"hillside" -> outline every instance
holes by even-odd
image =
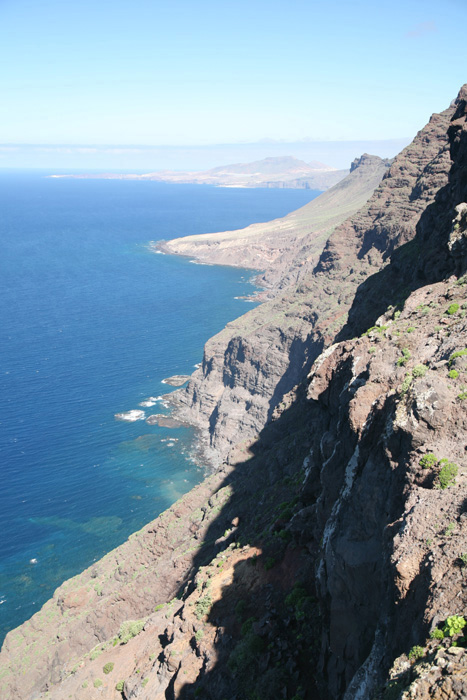
[[[193,375],[186,389],[171,396],[180,418],[198,426],[206,457],[214,464],[238,459],[239,434],[245,450],[281,406],[290,402],[289,394],[309,370],[322,349],[343,335],[349,337],[368,328],[376,310],[379,316],[389,305],[389,289],[382,289],[367,308],[365,302],[360,302],[353,327],[346,324],[355,294],[367,278],[389,263],[392,251],[415,236],[417,224],[424,210],[434,199],[439,189],[446,184],[450,162],[447,129],[454,111],[453,106],[441,114],[433,116],[427,126],[419,132],[413,142],[396,157],[365,206],[335,229],[327,241],[320,258],[300,267],[296,280],[273,298],[227,325],[225,329],[206,343],[202,365]]]
[[[335,227],[363,206],[381,180],[390,163],[366,154],[352,163],[350,175],[306,205],[284,217],[269,222],[254,224],[240,230],[192,236],[157,242],[156,248],[165,252],[188,256],[203,262],[231,265],[265,271],[258,281],[273,292],[285,285],[286,280],[295,279],[303,266],[309,266],[315,263],[324,243]]]
[[[315,264],[298,282],[229,326],[207,344],[202,368],[195,373],[187,389],[175,392],[180,411],[204,429],[212,460],[230,460],[153,522],[79,576],[65,583],[32,619],[7,636],[0,657],[1,697],[58,700],[202,698],[342,700],[460,700],[467,696],[467,648],[462,632],[466,614],[467,502],[467,89],[465,85],[453,106],[432,119],[393,163],[364,207],[334,230]]]

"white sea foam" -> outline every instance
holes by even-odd
[[[141,402],[137,405],[144,407],[150,407],[155,405],[156,401],[154,400],[149,399]]]
[[[164,255],[166,254],[162,251],[156,248],[156,243],[155,241],[151,241],[146,245],[144,246],[148,251],[154,254],[159,254]]]
[[[134,422],[140,420],[145,420],[145,412],[143,411],[134,409],[127,412],[114,414],[117,420],[128,422]]]

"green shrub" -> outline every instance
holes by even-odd
[[[404,380],[401,386],[400,392],[401,396],[404,396],[408,391],[412,383],[412,376],[411,372],[407,372]]]
[[[265,562],[264,567],[266,570],[270,570],[271,569],[275,566],[276,562],[275,558],[271,557],[268,557]]]
[[[426,373],[428,369],[425,365],[421,364],[418,364],[413,368],[412,373],[413,377],[417,378],[419,377],[423,377]]]
[[[117,639],[117,643],[125,644],[140,633],[143,629],[145,622],[145,618],[140,620],[130,620],[123,623],[120,628]]]
[[[452,522],[448,524],[447,528],[446,526],[445,534],[446,536],[450,536],[453,534],[455,527],[455,523]]]
[[[424,648],[421,646],[417,645],[413,647],[412,648],[409,653],[408,658],[412,660],[412,659],[416,661],[424,656]]]
[[[122,680],[118,682],[117,681],[116,687],[115,687],[117,691],[122,692],[124,687],[124,681]]]
[[[156,605],[154,609],[154,612],[158,612],[160,610],[164,608],[165,604],[163,603]]]
[[[102,686],[103,685],[103,681],[99,679],[95,679],[93,684],[95,688],[98,688]]]
[[[104,674],[108,674],[111,673],[114,667],[114,663],[113,662],[109,662],[104,665],[103,670]]]
[[[203,597],[198,600],[195,605],[195,614],[198,620],[201,620],[205,615],[209,614],[212,604],[212,596],[208,593]]]
[[[467,356],[467,349],[462,349],[464,350],[456,351],[450,356],[449,361],[449,368],[457,357]]]
[[[91,657],[89,657],[91,661],[96,659],[104,650],[105,649],[101,646],[100,646],[91,651],[90,656]]]
[[[142,687],[145,687],[149,681],[149,680],[150,679],[146,678],[142,680]]]
[[[459,373],[457,370],[453,369],[448,372],[448,377],[452,379],[456,379],[459,375]]]
[[[455,483],[455,478],[458,473],[458,467],[455,463],[449,462],[446,460],[441,460],[439,465],[443,464],[437,478],[437,481],[439,488],[444,490]]]
[[[294,607],[300,600],[306,596],[306,591],[302,584],[298,583],[294,587],[292,591],[286,596],[285,600],[285,604],[288,606]]]
[[[466,567],[467,565],[467,553],[462,553],[459,558],[461,562],[463,567]]]
[[[402,366],[406,364],[411,357],[411,354],[408,348],[403,348],[402,351],[402,357],[400,357],[397,361],[397,366]]]
[[[251,633],[254,622],[256,622],[256,618],[254,617],[250,617],[242,624],[241,631],[241,635],[244,637]]]
[[[407,333],[411,333],[415,331],[415,327],[411,326],[409,326],[406,330]]]
[[[425,469],[432,468],[438,464],[438,458],[432,453],[428,453],[421,458],[419,462],[420,466]]]
[[[442,630],[438,628],[435,628],[430,634],[430,638],[433,639],[440,639],[438,640],[444,639],[444,634]]]
[[[455,615],[448,617],[442,631],[443,631],[445,637],[446,636],[453,637],[461,632],[467,623],[463,616]]]
[[[362,337],[367,336],[374,332],[378,332],[380,335],[387,330],[388,326],[386,325],[382,325],[384,326],[374,326],[370,327],[367,331],[362,334]]]
[[[244,673],[246,669],[254,663],[261,652],[263,652],[265,644],[263,639],[257,635],[249,634],[237,644],[230,656],[227,664],[230,670],[234,675],[239,672]]]
[[[446,311],[446,314],[450,315],[454,315],[459,309],[459,304],[457,303],[452,303],[448,308]]]
[[[204,631],[202,630],[198,630],[195,634],[195,639],[197,642],[201,641],[201,640],[204,636]]]
[[[467,391],[464,391],[459,394],[458,394],[457,398],[460,400],[467,400]]]

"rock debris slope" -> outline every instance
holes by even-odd
[[[86,572],[64,584],[37,615],[7,636],[1,655],[1,698],[161,700],[167,698],[326,700],[459,700],[467,695],[467,660],[463,630],[467,613],[467,118],[467,86],[451,109],[433,119],[394,163],[366,207],[335,231],[314,268],[287,298],[297,306],[267,322],[285,336],[302,311],[310,328],[289,379],[293,388],[269,414],[256,415],[259,435],[236,465],[224,466],[147,527]],[[244,381],[245,391],[253,392],[260,382],[235,367],[243,362],[266,375],[255,339],[260,337],[255,315],[250,337],[240,337],[222,386]],[[237,433],[218,448],[221,453],[242,436],[245,406],[239,405]]]

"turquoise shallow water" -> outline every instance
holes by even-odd
[[[187,428],[170,430],[140,422],[128,423],[116,421],[113,414],[140,408],[139,403],[169,390],[160,381],[173,374],[189,374],[202,358],[203,343],[229,321],[252,307],[236,297],[251,293],[250,272],[222,267],[200,266],[175,257],[153,254],[148,248],[148,241],[211,231],[232,229],[284,215],[309,201],[316,193],[297,190],[234,190],[199,186],[123,181],[49,179],[38,173],[4,173],[0,174],[0,238],[2,243],[0,317],[0,637],[36,612],[59,584],[91,563],[158,514],[203,477],[203,471],[190,460],[191,431]],[[145,413],[162,411],[158,402]]]

